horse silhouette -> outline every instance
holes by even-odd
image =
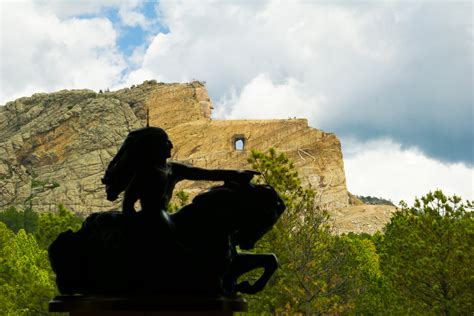
[[[238,184],[228,184],[212,188],[207,192],[195,197],[193,202],[167,218],[172,227],[157,227],[159,213],[141,212],[129,215],[114,211],[95,213],[88,217],[78,232],[67,231],[59,235],[49,248],[50,261],[57,276],[58,289],[64,294],[82,293],[87,294],[93,293],[138,292],[185,292],[222,294],[255,293],[261,291],[277,267],[276,257],[272,254],[237,253],[236,245],[245,250],[253,248],[255,244],[275,223],[286,207],[275,191],[270,186],[249,184],[245,186]],[[265,268],[264,272],[254,284],[244,281],[237,284],[238,277],[244,273],[260,267]]]

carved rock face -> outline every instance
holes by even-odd
[[[200,101],[202,111],[203,115],[203,117],[207,119],[211,119],[212,111],[215,108],[213,108],[211,103],[210,100],[208,101]]]
[[[151,126],[161,126],[169,135],[174,147],[171,152],[171,159],[207,168],[225,168],[244,169],[249,168],[246,159],[251,148],[264,151],[272,146],[285,153],[292,159],[304,182],[311,185],[317,192],[322,205],[335,209],[348,206],[348,200],[340,142],[335,135],[311,128],[305,119],[220,121],[210,119],[212,105],[204,85],[198,82],[186,84],[163,84],[150,81],[141,85],[112,92],[98,93],[88,90],[63,91],[47,94],[36,94],[31,97],[19,99],[0,107],[0,200],[0,209],[10,205],[22,205],[34,189],[33,208],[38,211],[53,211],[60,202],[77,213],[88,213],[92,211],[118,209],[121,198],[114,202],[107,202],[104,187],[100,181],[108,164],[129,132],[146,125],[146,109],[149,108]],[[176,190],[183,189],[193,196],[207,188],[207,183],[187,182],[178,184]],[[244,140],[241,150],[235,149],[234,138],[239,134]],[[45,184],[32,188],[31,184],[33,180]]]
[[[113,92],[99,93],[89,90],[65,90],[48,94],[44,93],[18,99],[0,107],[0,210],[12,205],[22,206],[27,198],[33,193],[32,207],[37,211],[53,211],[61,203],[74,212],[88,214],[92,211],[102,211],[120,208],[121,196],[114,202],[107,201],[104,186],[101,181],[107,166],[130,131],[145,126],[147,107],[150,113],[150,125],[163,127],[170,136],[174,147],[171,152],[171,159],[207,168],[223,168],[248,169],[247,156],[251,149],[264,151],[273,146],[276,150],[284,152],[293,160],[304,184],[310,184],[316,191],[319,203],[331,210],[340,232],[354,231],[371,233],[382,227],[388,221],[393,210],[377,206],[377,212],[367,212],[365,206],[350,206],[346,183],[340,142],[335,135],[309,127],[305,119],[271,120],[245,120],[229,121],[209,120],[212,107],[205,86],[198,82],[183,84],[165,84],[148,81],[140,85]],[[192,197],[206,189],[210,184],[190,181],[177,184],[176,190],[184,190]],[[237,150],[235,144],[236,135],[244,139],[242,150]]]

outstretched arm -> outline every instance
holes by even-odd
[[[170,163],[172,167],[173,173],[178,181],[186,179],[189,180],[221,181],[232,181],[240,183],[249,183],[255,174],[256,175],[261,173],[251,170],[233,170],[211,169],[207,169],[189,166],[183,164],[177,163]]]

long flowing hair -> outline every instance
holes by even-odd
[[[168,139],[168,135],[163,129],[156,127],[147,127],[131,131],[124,141],[119,150],[109,164],[102,179],[102,183],[106,185],[107,200],[114,201],[118,198],[119,194],[125,190],[138,170],[149,167],[151,163],[150,153],[155,149],[152,147],[163,143]]]

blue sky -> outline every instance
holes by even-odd
[[[66,88],[115,89],[153,79],[165,82],[184,82],[196,79],[205,81],[215,108],[213,117],[217,119],[256,119],[305,117],[313,127],[336,133],[342,141],[348,187],[355,194],[382,196],[396,201],[422,195],[437,188],[473,199],[474,132],[473,127],[473,4],[469,1],[379,1],[375,2],[315,1],[165,1],[110,0],[81,2],[33,0],[1,2],[1,77],[0,104],[37,92],[47,92]]]
[[[133,26],[124,25],[119,15],[119,10],[117,7],[113,7],[103,10],[105,12],[98,14],[88,15],[89,17],[94,16],[98,17],[105,16],[111,21],[116,29],[121,29],[117,41],[117,45],[119,49],[125,56],[129,57],[137,47],[141,46],[149,42],[152,36],[158,33],[170,33],[166,25],[162,25],[158,22],[159,18],[156,8],[158,1],[143,1],[143,4],[138,7],[137,11],[153,24],[147,29],[145,29],[137,25]],[[88,16],[82,16],[83,18]]]

